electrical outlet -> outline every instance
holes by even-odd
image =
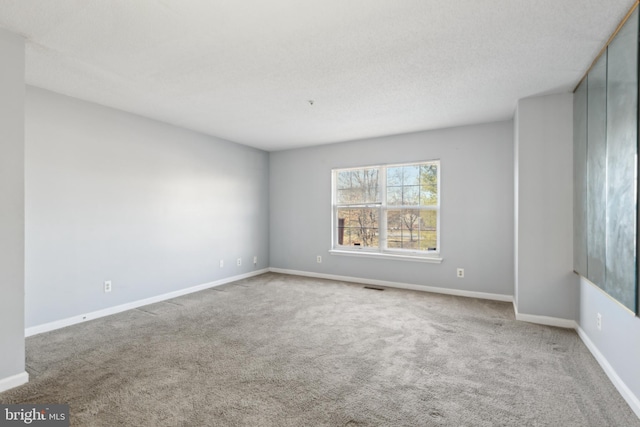
[[[256,257],[258,256],[254,256],[253,261],[254,265],[257,265],[258,258]]]
[[[602,317],[600,313],[597,313],[596,318],[596,325],[598,330],[601,330],[602,328]]]
[[[112,282],[110,281],[105,281],[104,284],[104,293],[111,292],[112,288]]]
[[[219,262],[219,267],[222,268],[224,267],[224,261],[222,258]]]
[[[457,277],[460,278],[464,278],[464,269],[462,268],[457,268]]]
[[[317,258],[317,263],[322,263],[322,256],[318,255]]]
[[[237,261],[237,266],[241,266],[242,265],[242,261],[241,258],[238,258]]]

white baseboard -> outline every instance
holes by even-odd
[[[341,281],[374,285],[395,288],[421,291],[467,297],[508,302],[513,302],[513,297],[509,295],[488,293],[445,288],[426,286],[404,283],[362,278],[310,272],[276,268],[269,268],[270,272],[285,274]]]
[[[640,399],[635,395],[618,375],[603,354],[599,351],[597,347],[590,339],[586,333],[577,322],[573,320],[526,314],[520,314],[514,300],[514,309],[517,320],[558,327],[575,329],[582,341],[597,361],[615,387],[631,408],[636,415],[640,418]]]
[[[47,323],[26,328],[25,335],[27,337],[87,321],[107,316],[150,304],[163,301],[229,283],[262,274],[267,273],[270,269],[262,269],[248,273],[230,277],[207,283],[139,300],[83,314]]]
[[[584,330],[578,325],[576,325],[576,331],[586,346],[600,365],[610,380],[631,408],[636,415],[640,418],[640,399],[635,395],[618,375],[602,353],[598,349],[596,345],[592,342]]]
[[[29,379],[28,373],[26,371],[6,378],[0,379],[0,392],[3,392],[21,385],[27,383]]]
[[[519,313],[517,306],[514,300],[514,308],[515,316],[516,320],[532,323],[563,328],[573,329],[577,329],[577,324],[575,320],[552,317],[539,315],[533,315],[529,314]]]

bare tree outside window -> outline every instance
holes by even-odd
[[[371,247],[379,247],[379,215],[380,195],[379,170],[375,168],[365,168],[353,170],[337,171],[337,196],[339,207],[337,212],[338,216],[338,222],[342,228],[340,232],[342,236],[342,245],[348,246]]]
[[[423,251],[436,250],[437,244],[437,217],[433,217],[433,212],[423,210],[428,206],[437,206],[438,200],[437,186],[438,168],[436,164],[413,164],[387,168],[387,205],[391,207],[387,212],[387,244],[389,248],[409,249]]]

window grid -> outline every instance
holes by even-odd
[[[361,252],[390,253],[403,253],[409,255],[424,255],[438,254],[440,250],[440,161],[436,161],[390,165],[370,166],[346,169],[335,169],[332,174],[332,229],[333,249]],[[349,199],[343,196],[346,185],[346,176],[349,176]],[[377,181],[364,179],[376,176]]]

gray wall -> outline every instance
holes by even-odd
[[[310,148],[270,153],[271,219],[270,248],[271,267],[480,292],[513,295],[513,122],[507,121],[487,124],[385,137]],[[328,251],[331,247],[331,168],[426,160],[441,159],[441,255],[445,260],[440,264],[329,255]],[[465,279],[456,278],[456,267],[465,268]],[[323,255],[323,264],[316,263],[316,255]]]
[[[573,170],[573,103],[571,94],[560,94],[523,99],[518,102],[516,114],[516,167],[517,213],[516,282],[517,306],[519,313],[576,320],[578,313],[579,291],[577,278],[573,273]]]
[[[4,379],[24,372],[25,364],[24,341],[24,146],[24,90],[24,39],[0,29],[0,56],[2,63],[0,70],[0,285],[1,292],[0,306],[0,381]]]
[[[26,102],[26,323],[29,327],[161,294],[268,267],[268,153],[32,87],[28,87]],[[112,280],[113,292],[103,293],[104,280]],[[237,268],[235,259],[242,256],[243,265]],[[253,255],[258,255],[258,266],[253,265]],[[219,259],[226,261],[223,269],[219,267]]]
[[[636,399],[640,401],[640,338],[640,319],[621,305],[585,279],[581,278],[580,288],[581,292],[579,326],[606,359],[613,369],[634,395]],[[597,312],[602,315],[602,325],[601,330],[597,330],[596,321]]]

